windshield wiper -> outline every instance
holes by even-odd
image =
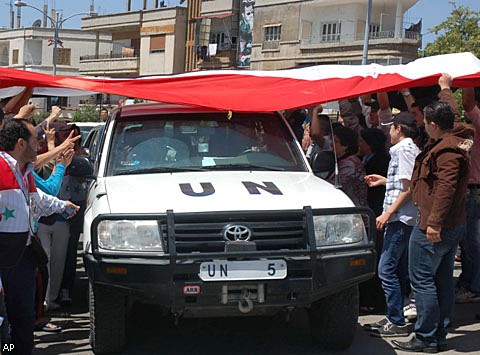
[[[154,168],[132,169],[124,170],[116,172],[113,174],[114,176],[123,175],[153,173],[162,173],[181,172],[204,171],[206,170],[202,168],[186,167],[152,167]]]
[[[230,169],[238,170],[256,170],[277,171],[285,171],[285,168],[269,166],[260,165],[245,163],[239,163],[237,164],[221,164],[217,165],[207,166],[203,167],[206,169],[213,170],[232,170]]]

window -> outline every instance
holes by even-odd
[[[220,33],[211,33],[210,38],[210,42],[208,43],[215,44],[220,44],[224,43],[225,39],[225,34],[222,32],[218,32]]]
[[[232,43],[230,40],[229,35],[228,33],[220,32],[212,32],[210,35],[210,39],[209,43],[212,44],[217,44],[219,49],[229,49],[233,47],[233,37],[232,39]]]
[[[57,64],[60,65],[65,65],[70,66],[71,64],[71,49],[69,48],[57,48]]]
[[[297,147],[288,127],[275,113],[236,113],[235,120],[230,120],[224,113],[186,112],[167,112],[160,107],[157,115],[149,116],[139,114],[135,116],[117,117],[114,127],[113,137],[110,143],[106,176],[132,174],[167,173],[180,169],[185,171],[212,170],[236,171],[243,170],[266,170],[305,171],[300,151]]]
[[[157,53],[165,51],[166,34],[162,34],[160,35],[155,35],[150,37],[150,53]]]
[[[12,52],[12,62],[13,66],[14,64],[18,64],[19,62],[19,51],[18,49],[14,49]]]
[[[265,29],[265,34],[264,41],[266,42],[275,41],[279,41],[281,36],[281,25],[270,25],[264,27]]]
[[[380,32],[380,25],[376,24],[371,24],[369,28],[369,37],[372,38],[379,38]]]
[[[281,25],[279,24],[271,24],[273,25],[268,25],[264,26],[264,33],[265,31],[264,39],[262,47],[262,50],[278,50],[280,45],[281,31]]]
[[[327,42],[333,42],[340,41],[341,25],[340,21],[339,23],[335,22],[336,23],[324,23],[322,26],[322,41]]]

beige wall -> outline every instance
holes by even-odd
[[[329,0],[299,1],[285,0],[257,0],[255,6],[255,14],[251,65],[251,69],[266,70],[290,68],[302,65],[311,65],[325,63],[351,62],[358,65],[362,59],[363,45],[364,19],[366,11],[366,1],[344,0],[333,1]],[[415,40],[399,38],[387,38],[383,39],[370,40],[369,59],[381,62],[408,62],[417,58],[417,51],[421,43]],[[322,42],[321,37],[322,22],[337,22],[341,21],[341,34],[339,42]],[[279,43],[268,43],[268,48],[263,49],[265,31],[264,26],[271,24],[281,24],[281,37]],[[385,12],[395,12],[397,0],[386,0],[382,2]],[[382,15],[382,28],[389,30],[394,29],[395,22]],[[311,34],[307,41],[302,34],[302,21],[308,22]],[[373,7],[372,23],[379,24],[380,20],[381,9]],[[416,0],[401,0],[404,11],[417,2]]]
[[[104,15],[97,18],[82,19],[82,29],[93,29],[112,34],[113,40],[117,42],[117,46],[122,46],[123,41],[133,39],[140,39],[140,54],[138,58],[115,58],[99,60],[82,61],[82,72],[93,76],[101,69],[105,69],[105,75],[120,76],[140,76],[181,73],[185,64],[186,18],[187,8],[177,6],[120,14]],[[165,35],[165,50],[152,53],[150,46],[151,36]]]
[[[222,13],[232,11],[234,4],[234,0],[214,0],[212,1],[203,1],[201,7],[201,15],[218,13]]]
[[[181,7],[175,7],[168,11],[163,11],[160,16],[145,16],[141,32],[140,76],[151,75],[179,73],[183,72],[185,61],[186,22],[186,9]],[[166,34],[165,45],[165,51],[156,53],[151,53],[150,48],[150,35]]]

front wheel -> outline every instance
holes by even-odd
[[[310,327],[313,339],[328,349],[341,350],[349,348],[353,342],[357,321],[358,323],[359,295],[358,287],[357,285],[332,295],[313,303],[309,311]]]
[[[118,353],[124,346],[126,342],[126,333],[125,329],[126,321],[126,297],[119,292],[107,286],[93,284],[90,281],[89,286],[90,329],[90,342],[95,354],[114,353]]]

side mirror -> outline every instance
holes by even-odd
[[[328,175],[334,171],[335,167],[335,160],[333,151],[319,151],[311,157],[310,164],[315,175],[320,174],[325,175],[326,172]]]
[[[73,176],[82,177],[92,176],[93,174],[93,166],[91,162],[88,157],[84,156],[75,156],[72,161],[68,168],[68,173]]]

